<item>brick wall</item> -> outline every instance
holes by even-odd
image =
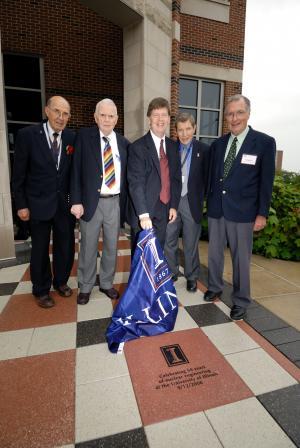
[[[181,14],[181,51],[180,56],[182,60],[233,68],[242,69],[243,65],[244,40],[245,24],[246,0],[232,0],[230,3],[230,18],[229,23],[224,23],[216,21],[184,14]]]
[[[240,94],[242,91],[242,84],[237,82],[226,82],[224,88],[224,104],[226,104],[226,102],[227,98],[231,96],[236,94]],[[227,123],[224,116],[223,127],[223,133],[227,133],[228,132],[228,128]]]
[[[117,103],[119,114],[118,129],[123,130],[123,49],[122,30],[118,27],[81,4],[78,0],[1,0],[0,13],[2,51],[42,56],[44,60],[46,97],[56,94],[64,95],[71,103],[72,115],[70,126],[75,128],[93,124],[93,114],[96,102],[105,97],[110,97]],[[246,0],[232,0],[230,6],[230,23],[228,24],[179,13],[181,0],[172,1],[173,19],[179,22],[181,27],[181,41],[173,39],[172,48],[171,103],[172,123],[178,111],[179,60],[210,64],[212,65],[242,69],[243,65],[243,53]],[[241,92],[241,84],[237,83],[225,82],[225,100],[229,95]],[[174,128],[171,123],[171,134],[174,135]]]
[[[1,0],[0,11],[0,18],[2,51],[22,54],[37,55],[44,58],[45,89],[47,98],[55,94],[63,95],[69,100],[72,110],[72,118],[69,126],[75,128],[94,124],[93,114],[96,102],[105,97],[110,97],[116,102],[119,112],[119,122],[117,126],[122,132],[123,128],[123,30],[81,4],[78,0]]]
[[[230,18],[229,23],[225,23],[203,18],[180,13],[181,0],[173,0],[172,4],[173,14],[173,19],[179,22],[181,28],[180,43],[173,38],[172,49],[173,53],[172,58],[171,106],[172,115],[171,128],[171,135],[175,137],[175,132],[173,124],[175,116],[178,110],[179,84],[178,85],[179,71],[176,70],[180,60],[211,65],[228,68],[243,69],[244,40],[245,28],[246,0],[232,0],[230,3]],[[237,93],[241,93],[242,87],[241,83],[224,81],[224,98],[225,104],[228,97]],[[226,122],[224,120],[222,132],[227,132]]]
[[[180,57],[180,42],[174,38],[172,40],[172,55],[171,78],[171,112],[170,135],[174,139],[176,136],[175,123],[175,119],[178,112],[179,94],[179,79],[180,75],[179,71]],[[174,0],[172,3],[172,19],[174,25],[174,21],[180,23],[181,20],[180,15],[180,0]]]

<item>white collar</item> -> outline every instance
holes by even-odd
[[[150,132],[156,147],[159,148],[161,140],[165,143],[165,134],[163,137],[159,137],[153,133],[153,132],[150,128]]]
[[[114,138],[115,134],[115,132],[113,131],[108,135],[107,136],[103,134],[103,133],[99,127],[100,137],[102,139],[104,137],[108,139],[110,141]]]
[[[58,132],[54,130],[53,129],[50,124],[49,119],[46,123],[47,131],[48,129],[49,136],[53,137],[53,134],[56,133],[60,136],[61,136],[62,132],[63,131],[58,131]]]

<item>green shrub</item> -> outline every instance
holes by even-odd
[[[253,253],[260,254],[269,257],[298,261],[300,260],[300,175],[295,173],[282,171],[275,176],[271,205],[266,227],[261,231],[254,234],[253,249]]]

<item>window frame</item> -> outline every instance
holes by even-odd
[[[44,60],[41,56],[29,54],[17,53],[9,52],[5,51],[2,53],[3,67],[4,96],[5,106],[5,115],[7,131],[9,146],[9,150],[10,158],[14,153],[14,144],[15,142],[11,140],[10,134],[8,130],[9,124],[13,124],[20,125],[23,127],[39,123],[43,118],[43,113],[45,105],[45,90],[44,67]],[[7,85],[4,76],[4,55],[8,55],[32,58],[35,58],[39,60],[40,86],[40,88],[30,88],[22,87]],[[42,115],[41,120],[37,121],[15,120],[9,119],[7,115],[6,98],[6,91],[20,91],[35,92],[40,93]]]
[[[196,110],[197,119],[196,120],[196,131],[195,138],[198,140],[202,139],[207,139],[211,140],[211,143],[217,138],[222,135],[223,121],[224,95],[224,90],[225,86],[223,81],[218,80],[206,78],[201,78],[185,75],[180,75],[178,79],[186,80],[197,81],[197,99],[196,106],[192,106],[181,104],[178,105],[179,111],[181,108],[186,109]],[[220,85],[219,108],[210,108],[201,106],[201,98],[203,82],[206,82]],[[200,134],[201,111],[206,111],[219,112],[218,135],[214,136],[205,134]],[[180,96],[180,89],[179,91],[179,98]]]

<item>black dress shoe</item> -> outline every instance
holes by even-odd
[[[60,296],[65,297],[69,297],[71,296],[73,291],[72,290],[66,283],[65,285],[57,286],[59,287],[54,287],[54,288],[58,293]]]
[[[178,275],[177,274],[173,274],[172,277],[173,282],[176,282],[178,279]]]
[[[106,289],[100,288],[98,289],[105,294],[111,299],[117,299],[119,298],[119,294],[117,290],[113,288]]]
[[[77,297],[77,304],[84,305],[88,303],[90,298],[90,293],[82,293],[80,292]]]
[[[36,295],[36,300],[38,305],[43,308],[50,308],[54,306],[55,304],[55,303],[52,297],[48,294],[43,294],[45,295],[37,296]]]
[[[203,299],[207,302],[212,302],[216,299],[221,297],[222,291],[215,292],[208,290],[207,290],[204,295]]]
[[[230,315],[230,316],[232,320],[242,320],[246,315],[246,309],[237,305],[234,305],[231,310]]]
[[[187,284],[186,288],[188,292],[196,292],[197,288],[197,284],[196,280],[187,280]]]

